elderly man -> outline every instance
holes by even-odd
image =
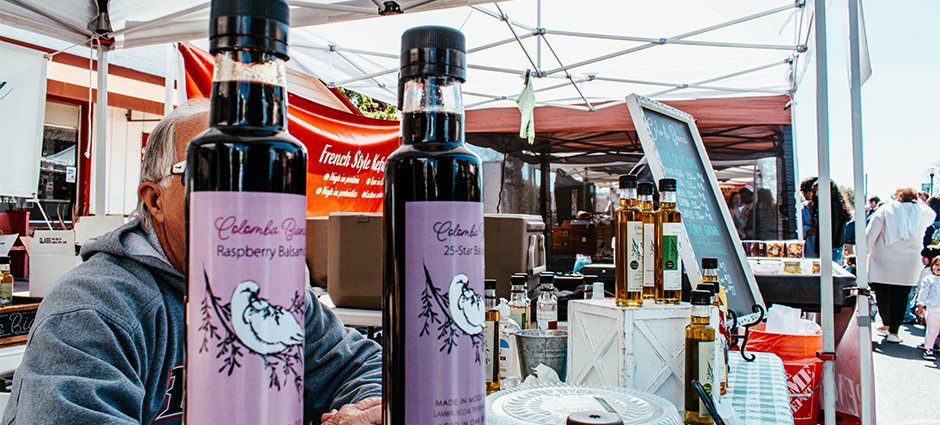
[[[192,102],[173,111],[153,130],[143,162],[138,193],[140,218],[83,245],[81,253],[84,263],[67,273],[43,301],[32,326],[23,361],[14,376],[11,396],[1,423],[174,424],[181,423],[185,313],[185,188],[179,183],[182,176],[170,174],[170,166],[184,158],[188,141],[208,127],[208,108],[206,102]],[[330,310],[322,307],[308,289],[305,316],[304,421],[332,424],[381,423],[381,347],[346,328]]]

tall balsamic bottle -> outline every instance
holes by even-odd
[[[187,221],[187,336],[186,340],[184,424],[295,424],[303,421],[304,266],[306,198],[306,149],[285,131],[287,104],[285,85],[287,52],[288,6],[281,0],[213,1],[211,5],[210,52],[216,57],[210,103],[209,129],[192,140],[187,148],[185,177]]]
[[[482,175],[482,162],[464,144],[464,116],[461,84],[466,80],[465,38],[458,30],[442,27],[418,27],[407,31],[402,35],[399,98],[401,113],[401,147],[389,156],[386,166],[384,214],[384,234],[383,326],[386,337],[383,353],[383,414],[385,425],[448,423],[485,423],[484,265]]]

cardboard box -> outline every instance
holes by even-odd
[[[306,235],[306,261],[310,274],[310,285],[327,289],[328,283],[328,235],[329,231],[328,222],[329,217],[313,217],[307,218]]]
[[[30,272],[29,285],[30,297],[45,297],[54,284],[60,277],[80,263],[81,259],[75,253],[74,231],[35,230],[30,242],[29,268]]]
[[[383,229],[381,213],[331,213],[328,222],[328,231],[327,290],[336,307],[375,310],[382,310]]]
[[[691,309],[690,304],[668,305],[657,305],[647,300],[642,308],[617,307],[613,298],[600,301],[570,300],[568,307],[568,330],[569,334],[567,368],[569,383],[628,387],[658,395],[673,403],[680,411],[684,400],[684,329],[689,324]]]
[[[112,231],[125,224],[125,219],[123,215],[106,215],[104,216],[83,216],[78,218],[74,225],[75,243],[80,246],[88,240]]]
[[[546,270],[546,246],[544,232],[545,226],[540,216],[534,215],[510,214],[484,214],[485,259],[484,257],[486,278],[497,280],[497,297],[510,298],[510,277],[516,273],[525,273],[529,276],[535,276]]]

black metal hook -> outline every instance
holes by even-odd
[[[527,69],[526,72],[524,81],[524,85],[527,86],[529,85],[531,73],[531,69]]]
[[[740,340],[740,345],[739,349],[742,357],[745,361],[750,362],[754,361],[756,356],[752,354],[748,357],[745,352],[745,349],[749,338],[750,328],[760,323],[764,320],[765,314],[764,308],[760,305],[756,304],[752,306],[752,312],[759,313],[758,319],[753,323],[741,325],[744,327],[744,335],[738,335],[738,316],[732,309],[728,309],[729,316],[731,317],[732,325],[729,330],[729,344],[734,345]]]

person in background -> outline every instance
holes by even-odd
[[[926,321],[926,330],[924,343],[917,346],[924,350],[923,358],[930,361],[936,361],[936,356],[934,350],[938,334],[940,334],[940,256],[934,256],[929,261],[929,267],[931,274],[924,277],[920,284],[921,290],[916,299],[916,314],[920,317],[925,317]]]
[[[757,192],[757,201],[754,210],[755,217],[754,221],[754,225],[756,229],[755,236],[757,240],[773,240],[778,239],[776,208],[775,200],[771,190],[767,188],[760,188]]]
[[[831,216],[831,222],[832,260],[840,265],[843,261],[846,224],[851,220],[852,216],[851,209],[845,198],[834,181],[830,180]],[[819,221],[819,209],[818,190],[819,180],[813,184],[813,193],[811,209],[813,219],[817,224]],[[820,245],[818,237],[815,247],[815,258],[819,258],[819,253]]]
[[[818,225],[812,211],[813,205],[813,196],[814,192],[813,187],[818,178],[814,176],[808,177],[801,182],[800,186],[800,190],[804,198],[800,211],[802,223],[803,237],[805,242],[804,247],[804,258],[818,258],[818,249],[816,246],[817,241]]]
[[[927,200],[927,204],[936,214],[935,222],[928,226],[925,232],[923,240],[923,247],[925,251],[929,245],[940,245],[940,196],[933,196]],[[926,259],[926,255],[923,256],[925,260],[924,264],[927,265]]]
[[[740,209],[738,208],[741,203],[741,197],[739,192],[733,192],[729,195],[728,206],[733,222],[738,234],[739,238],[744,239],[745,235],[744,231],[745,221]]]
[[[922,247],[920,236],[926,227],[935,220],[936,213],[919,200],[913,188],[904,186],[896,191],[895,199],[879,207],[873,215],[866,229],[866,236],[869,247],[868,262],[868,275],[870,286],[874,290],[883,325],[879,328],[879,332],[886,335],[885,342],[898,343],[903,340],[897,335],[907,309],[911,287],[917,284],[917,278],[922,268],[919,260]]]
[[[866,227],[870,219],[870,217],[876,210],[881,203],[881,199],[877,196],[873,196],[868,199],[868,208],[865,215]]]
[[[928,199],[929,195],[929,193],[925,191],[921,191],[918,193],[918,197],[922,200],[921,201],[926,203]]]
[[[745,234],[745,238],[751,240],[756,239],[756,235],[754,221],[756,217],[751,214],[755,207],[754,198],[754,193],[750,188],[750,184],[739,191],[742,204],[738,207],[745,222],[745,226],[744,230]]]
[[[208,127],[209,114],[207,101],[192,101],[168,114],[152,131],[140,170],[138,217],[115,230],[83,244],[81,254],[84,262],[65,274],[43,300],[32,325],[22,361],[14,374],[10,397],[3,416],[3,424],[180,424],[182,412],[183,360],[185,341],[185,189],[182,174],[173,172],[173,165],[184,160],[188,141]],[[358,424],[381,423],[381,383],[382,355],[381,346],[346,327],[330,309],[321,305],[308,286],[305,296],[305,335],[303,371],[303,400],[305,423]]]

